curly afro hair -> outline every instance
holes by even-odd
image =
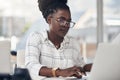
[[[42,13],[43,17],[47,20],[48,15],[53,13],[59,9],[65,9],[69,11],[70,11],[69,8],[69,6],[67,4],[67,0],[38,0],[38,5],[39,9]]]

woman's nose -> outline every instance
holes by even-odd
[[[68,27],[70,27],[70,23],[66,21],[65,20],[63,26]]]

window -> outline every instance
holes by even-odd
[[[103,5],[104,10],[103,14],[104,16],[103,20],[104,18],[104,41],[110,42],[111,41],[120,33],[120,4],[119,6],[120,0],[103,0],[104,2],[104,7]]]

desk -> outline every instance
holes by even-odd
[[[87,74],[87,76],[83,76],[82,79],[78,79],[75,77],[54,77],[48,78],[44,76],[37,76],[32,74],[31,76],[32,80],[87,80],[90,74],[90,72],[85,73]]]
[[[40,76],[36,77],[34,75],[34,79],[32,80],[87,80],[88,76],[83,76],[83,78],[82,79],[78,79],[74,77],[69,77],[65,78],[65,77],[53,78],[48,78]]]

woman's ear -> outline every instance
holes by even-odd
[[[50,24],[51,24],[51,21],[52,15],[49,15],[47,18],[47,23]]]

